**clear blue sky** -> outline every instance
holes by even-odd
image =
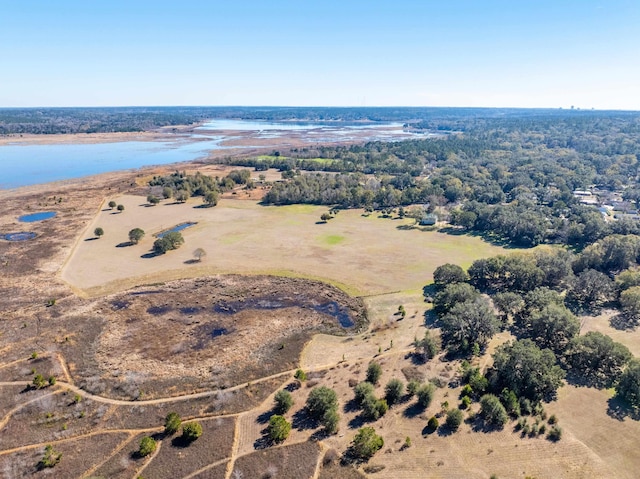
[[[216,105],[460,106],[567,107],[640,110],[640,0],[379,0],[220,0],[181,2],[135,0],[77,1],[61,0],[2,0],[0,14],[0,106]]]

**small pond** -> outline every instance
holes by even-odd
[[[33,239],[37,236],[36,233],[32,232],[18,232],[14,233],[3,234],[2,238],[8,241],[24,241]]]
[[[21,216],[17,219],[21,222],[26,222],[28,223],[42,221],[54,217],[57,213],[54,211],[47,211],[45,212],[40,212]]]
[[[164,230],[157,234],[156,237],[161,238],[168,234],[168,233],[181,231],[189,227],[193,226],[197,224],[197,222],[186,222],[175,226],[169,229]]]

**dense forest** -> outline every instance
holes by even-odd
[[[258,170],[273,167],[280,169],[287,180],[274,185],[263,201],[268,204],[312,203],[344,208],[359,207],[382,210],[421,204],[427,213],[435,212],[454,226],[492,236],[519,246],[534,246],[541,243],[559,243],[583,247],[611,234],[640,234],[637,212],[640,190],[638,183],[638,162],[640,158],[640,114],[620,114],[582,113],[577,116],[544,115],[512,118],[468,118],[457,126],[463,132],[453,133],[440,138],[387,143],[378,142],[349,146],[322,146],[292,150],[284,155],[228,160],[234,165],[254,167]],[[603,204],[610,195],[624,211],[600,211],[592,205],[585,205],[573,191],[589,189],[599,192]]]
[[[552,120],[558,118],[608,118],[612,112],[565,110],[470,108],[369,107],[184,107],[124,107],[76,108],[0,108],[0,134],[48,134],[114,132],[138,132],[168,126],[189,125],[213,119],[235,119],[289,122],[405,122],[408,129],[448,130],[464,131],[474,125],[485,128],[494,121],[504,120],[508,125],[512,119],[519,119],[525,123],[530,119],[546,118]],[[614,112],[617,117],[633,116],[634,113]]]

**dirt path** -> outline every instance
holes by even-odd
[[[143,465],[133,474],[132,479],[136,479],[142,476],[141,475],[141,474],[149,465],[159,453],[162,447],[163,442],[161,440],[157,442],[157,445],[156,449],[153,453],[148,459],[146,463]]]
[[[88,470],[83,473],[82,477],[87,477],[92,476],[95,471],[96,471],[105,464],[118,453],[128,445],[135,438],[136,434],[130,433],[127,438],[120,443],[116,447],[104,460],[97,464],[93,466]]]

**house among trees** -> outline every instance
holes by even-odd
[[[436,224],[438,217],[434,214],[427,214],[422,217],[422,218],[419,223],[422,226],[432,226]]]

